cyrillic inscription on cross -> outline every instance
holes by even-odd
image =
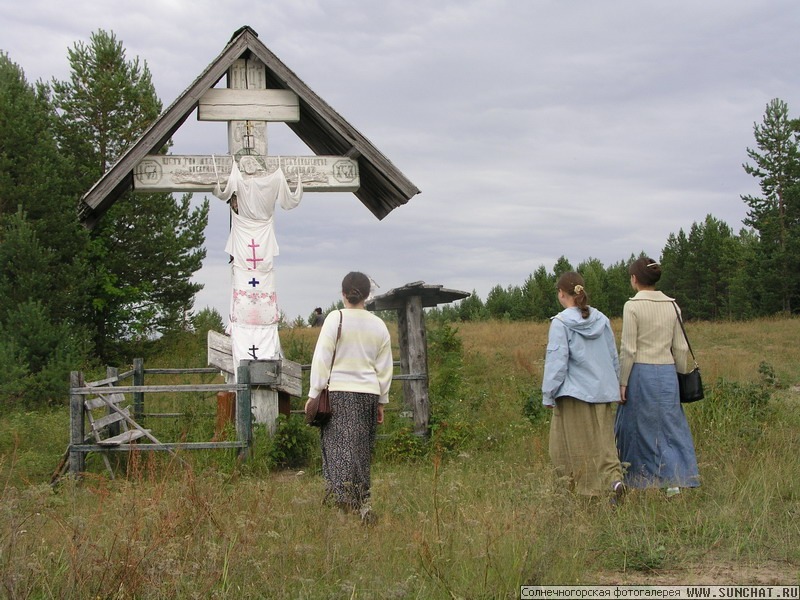
[[[216,184],[230,172],[233,160],[231,155],[152,155],[141,161],[134,171],[134,190],[141,192],[211,192]],[[328,156],[266,156],[253,154],[254,158],[265,167],[266,173],[272,173],[280,166],[292,187],[301,179],[305,192],[355,192],[360,186],[358,162],[348,157]],[[244,176],[249,175],[242,169]]]

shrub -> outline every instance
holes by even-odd
[[[318,438],[315,430],[307,426],[302,417],[295,415],[289,416],[279,415],[277,421],[276,432],[268,442],[267,447],[267,455],[271,464],[278,468],[298,468],[306,466],[310,463],[315,450],[318,444]]]
[[[419,436],[414,434],[411,428],[406,427],[398,429],[385,436],[378,447],[378,452],[381,458],[388,462],[398,462],[413,461],[425,456],[427,452],[427,444],[425,439]]]

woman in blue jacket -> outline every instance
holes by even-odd
[[[543,405],[553,409],[550,431],[549,452],[558,476],[566,480],[571,490],[583,496],[611,496],[612,501],[618,501],[624,492],[621,468],[614,437],[614,404],[619,402],[619,360],[614,337],[609,320],[603,313],[589,306],[583,278],[577,272],[567,272],[560,277],[557,284],[559,301],[565,309],[551,320],[542,387]]]

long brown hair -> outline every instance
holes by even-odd
[[[581,275],[575,272],[566,272],[560,276],[557,284],[557,288],[575,299],[576,306],[580,309],[582,318],[587,319],[590,313],[587,294],[585,288],[585,282]]]

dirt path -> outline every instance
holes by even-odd
[[[701,564],[685,569],[661,570],[650,572],[635,571],[597,573],[597,580],[593,582],[599,585],[761,585],[797,585],[800,580],[800,567],[786,563],[768,562],[759,565],[724,562],[709,560]]]

